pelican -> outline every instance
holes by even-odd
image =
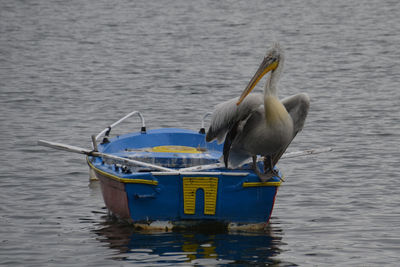
[[[239,98],[235,98],[222,103],[218,104],[213,112],[211,122],[206,137],[206,141],[210,142],[217,139],[220,144],[225,140],[223,151],[223,159],[226,167],[236,168],[242,165],[252,157],[253,163],[253,169],[262,181],[266,181],[276,174],[274,167],[297,133],[302,130],[309,109],[310,101],[308,95],[304,93],[297,94],[280,101],[277,94],[277,84],[283,68],[284,54],[279,44],[275,43],[267,53],[258,69]],[[264,94],[250,93],[265,74],[269,73],[264,89]],[[264,157],[264,173],[261,173],[256,163],[258,155]]]

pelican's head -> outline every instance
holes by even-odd
[[[268,50],[266,55],[263,60],[255,74],[252,78],[249,83],[245,89],[242,93],[237,103],[238,106],[254,88],[264,75],[271,71],[271,73],[275,71],[278,67],[281,59],[282,51],[279,44],[278,43],[274,43],[271,49]]]

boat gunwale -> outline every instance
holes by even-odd
[[[221,171],[209,172],[158,172],[151,171],[147,172],[138,172],[133,174],[150,174],[154,176],[176,176],[180,175],[185,176],[193,176],[191,175],[202,176],[247,176],[251,174],[248,172],[219,172]],[[106,177],[117,181],[123,183],[149,184],[150,185],[159,185],[157,180],[144,179],[132,178],[123,178],[111,173],[102,170],[97,167],[90,161],[89,156],[86,156],[87,162],[90,168],[97,172],[98,172]],[[281,186],[282,180],[278,181],[273,181],[261,182],[263,181],[255,182],[243,182],[242,186],[246,188],[253,187],[263,187],[268,186],[277,187]]]

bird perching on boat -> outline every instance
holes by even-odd
[[[217,105],[213,113],[209,129],[206,136],[206,141],[210,142],[217,139],[219,143],[225,141],[223,151],[223,158],[226,167],[235,168],[239,167],[252,157],[253,161],[253,169],[263,182],[277,175],[274,167],[297,133],[302,130],[309,108],[310,101],[308,95],[303,93],[286,98],[280,101],[277,94],[277,84],[283,68],[284,55],[280,45],[276,43],[267,53],[258,69],[239,98],[232,99]],[[263,94],[250,93],[261,79],[261,78],[269,72]],[[257,165],[257,155],[264,156],[264,173],[261,173]]]

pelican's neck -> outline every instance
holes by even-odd
[[[271,73],[271,74],[267,79],[267,81],[264,90],[264,97],[270,96],[273,97],[277,97],[277,91],[276,82],[274,78],[273,80],[273,73]]]
[[[273,123],[281,121],[286,120],[288,115],[287,111],[283,105],[279,100],[277,93],[277,84],[280,72],[278,68],[272,72],[270,76],[268,77],[264,91],[264,102],[265,116],[267,124]]]
[[[264,94],[267,95],[271,95],[277,97],[277,85],[281,75],[284,64],[285,59],[283,51],[280,51],[279,62],[278,60],[278,65],[276,69],[272,70],[267,78],[267,79],[264,90]]]
[[[264,103],[265,115],[266,123],[270,125],[271,124],[279,123],[287,120],[288,114],[286,109],[276,96],[269,95],[265,95],[264,99]]]
[[[277,86],[280,76],[283,63],[284,62],[279,62],[279,64],[277,68],[271,72],[267,79],[264,90],[264,95],[270,95],[278,97],[277,96]]]

